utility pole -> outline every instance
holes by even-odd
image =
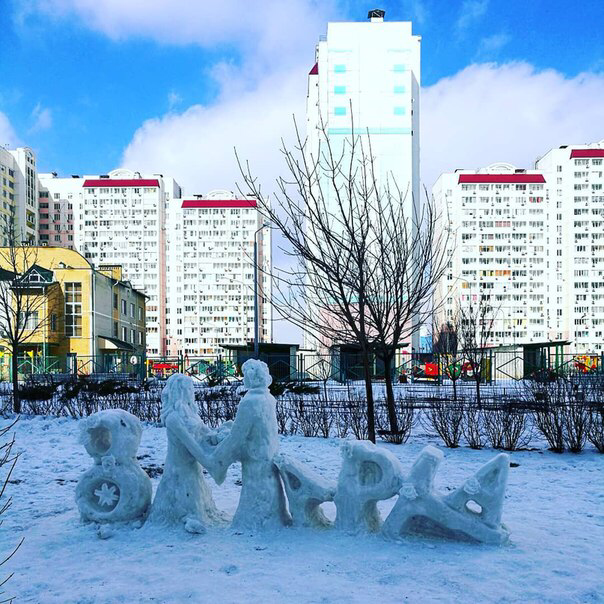
[[[254,358],[259,359],[259,314],[258,291],[258,248],[257,237],[258,233],[262,231],[262,229],[268,226],[267,224],[263,224],[254,232],[254,252],[253,256],[254,264]]]

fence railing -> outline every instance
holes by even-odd
[[[410,383],[419,382],[438,385],[458,380],[462,382],[475,381],[479,375],[482,383],[493,384],[503,382],[524,380],[547,381],[562,376],[604,373],[604,355],[566,354],[525,356],[517,352],[489,351],[479,359],[468,359],[462,355],[426,354],[400,357],[390,372],[394,383]],[[34,375],[52,374],[56,376],[79,375],[148,378],[152,377],[165,378],[176,372],[185,373],[203,384],[212,385],[236,381],[242,378],[242,359],[236,360],[227,354],[196,357],[182,356],[145,358],[141,356],[126,354],[87,356],[76,355],[46,356],[24,353],[18,360],[19,380]],[[359,353],[325,355],[300,352],[292,355],[261,353],[259,358],[267,363],[274,382],[337,382],[342,384],[364,380],[365,371]],[[369,364],[373,381],[382,381],[385,377],[384,364],[373,355]],[[10,380],[12,376],[11,356],[5,353],[0,359],[0,376],[2,380]]]

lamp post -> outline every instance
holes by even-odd
[[[254,262],[254,358],[259,359],[259,319],[258,312],[259,314],[258,293],[258,249],[257,236],[264,228],[270,226],[264,222],[254,233],[254,256],[253,254]]]

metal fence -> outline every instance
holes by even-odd
[[[486,351],[478,364],[461,356],[423,354],[398,358],[392,370],[392,378],[395,383],[423,383],[441,385],[454,379],[463,382],[475,381],[478,374],[481,382],[490,384],[527,379],[545,381],[561,376],[604,373],[604,355],[566,354],[533,354],[528,356],[518,352]],[[41,356],[27,353],[19,357],[18,372],[21,380],[33,375],[51,374],[60,380],[62,376],[81,375],[121,378],[166,378],[176,372],[185,373],[203,384],[212,385],[239,381],[242,377],[242,363],[252,354],[234,359],[228,354],[198,357],[180,356],[166,357],[145,357],[128,354],[90,356],[68,355],[61,357]],[[342,384],[364,380],[364,367],[359,353],[321,355],[313,353],[299,352],[292,355],[261,353],[259,358],[267,363],[274,381],[287,382],[337,382]],[[372,354],[370,361],[371,380],[383,381],[385,377],[384,363]],[[11,356],[5,353],[0,359],[0,378],[9,381],[12,377]]]

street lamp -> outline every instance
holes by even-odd
[[[254,232],[254,312],[254,358],[259,359],[259,320],[258,311],[259,307],[258,300],[258,250],[257,235],[266,227],[271,225],[264,223]]]

